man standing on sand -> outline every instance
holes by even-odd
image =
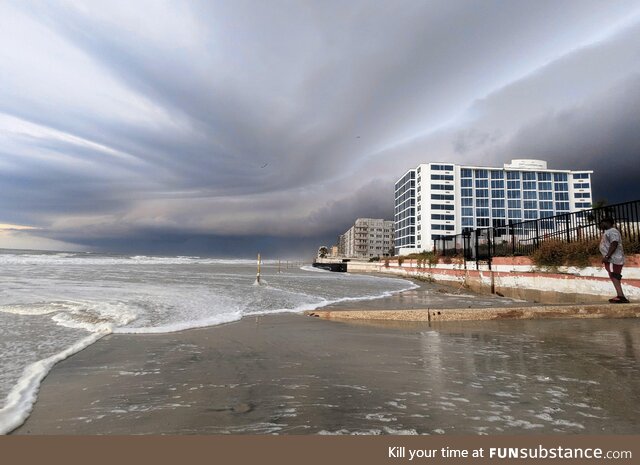
[[[600,243],[599,249],[603,257],[602,261],[616,290],[617,296],[608,301],[612,303],[627,303],[629,302],[624,295],[621,284],[622,274],[621,274],[625,259],[623,249],[621,235],[619,231],[614,227],[615,221],[610,217],[604,217],[600,223],[600,228],[603,232]]]

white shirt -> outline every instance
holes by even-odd
[[[623,265],[625,260],[624,255],[621,236],[619,231],[613,227],[606,230],[602,235],[599,247],[601,254],[605,257],[609,252],[610,247],[612,242],[617,242],[618,244],[615,250],[611,256],[610,263],[617,265]]]

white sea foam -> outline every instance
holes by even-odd
[[[115,327],[128,324],[137,317],[127,305],[121,302],[111,303],[107,302],[75,301],[60,301],[56,302],[27,304],[0,305],[0,312],[26,316],[36,316],[53,315],[50,319],[57,324],[68,328],[81,329],[91,332],[112,331]]]
[[[0,434],[6,434],[21,425],[29,415],[36,400],[39,387],[41,382],[55,364],[90,345],[107,334],[107,331],[95,332],[59,353],[42,360],[40,360],[26,367],[21,378],[7,396],[3,407],[0,411]]]
[[[232,313],[213,316],[209,318],[200,320],[188,321],[174,323],[161,326],[151,327],[137,327],[133,328],[129,327],[123,327],[114,329],[113,333],[126,334],[149,334],[168,333],[219,325],[240,320],[243,316],[241,312],[236,312]]]
[[[130,334],[166,333],[233,322],[245,316],[312,310],[335,303],[376,299],[418,287],[413,283],[401,279],[331,273],[307,267],[289,269],[287,273],[278,274],[273,267],[265,266],[263,275],[270,284],[263,286],[251,286],[255,275],[255,261],[207,259],[196,257],[102,256],[94,254],[60,253],[0,253],[0,279],[3,283],[3,303],[0,307],[0,315],[8,324],[0,327],[0,340],[6,340],[8,334],[14,338],[16,351],[0,358],[0,369],[7,375],[0,379],[0,395],[7,395],[7,401],[0,411],[0,431],[6,432],[20,425],[28,415],[35,400],[40,382],[54,364],[112,332]],[[6,333],[17,321],[10,318],[29,319],[28,331]]]
[[[313,272],[326,273],[331,273],[331,271],[320,268],[315,267],[307,265],[300,267],[300,270]]]
[[[55,254],[12,254],[2,253],[0,257],[0,265],[91,265],[95,266],[116,265],[181,265],[185,264],[202,265],[256,265],[256,259],[226,259],[204,258],[188,256],[166,257],[137,255],[139,256],[108,256],[93,254],[65,253]],[[277,264],[278,260],[262,260],[262,264],[271,265]]]

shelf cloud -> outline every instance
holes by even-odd
[[[233,1],[232,2],[114,1],[95,9],[90,2],[3,2],[0,6],[0,223],[29,226],[0,235],[0,247],[51,244],[61,248],[103,251],[251,255],[258,250],[283,257],[312,253],[319,244],[328,245],[358,217],[393,217],[393,182],[417,163],[441,160],[499,166],[513,158],[541,158],[557,169],[594,169],[594,198],[614,202],[637,199],[640,193],[640,1],[451,2],[447,1]]]

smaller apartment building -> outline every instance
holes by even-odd
[[[394,222],[382,219],[362,218],[358,218],[349,230],[339,237],[339,252],[341,256],[352,258],[363,258],[367,259],[375,257],[384,257],[393,254],[394,240]]]

